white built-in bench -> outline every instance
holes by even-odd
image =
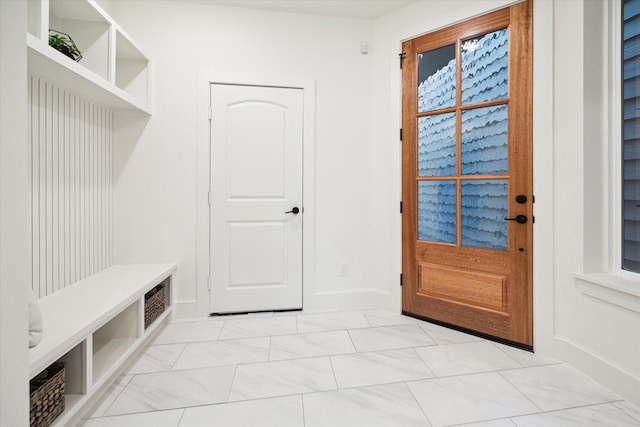
[[[176,264],[134,264],[114,266],[43,298],[39,300],[43,323],[42,341],[29,350],[30,379],[34,377],[58,359],[65,360],[66,376],[65,391],[66,409],[54,422],[54,426],[73,425],[107,388],[166,320],[171,312],[172,292],[171,276],[176,268]],[[161,316],[145,329],[144,314],[144,295],[161,282],[165,282],[165,310]]]

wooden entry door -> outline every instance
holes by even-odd
[[[210,305],[212,313],[229,313],[302,308],[303,163],[303,89],[273,87],[211,84],[211,216]]]
[[[532,2],[527,1],[408,41],[403,44],[403,134],[403,311],[408,314],[438,321],[528,347],[533,346],[532,309],[532,233],[533,229],[532,156]]]

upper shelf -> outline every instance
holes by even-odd
[[[115,21],[110,17],[92,0],[28,0],[29,20],[27,40],[29,69],[37,74],[51,79],[109,107],[119,110],[132,110],[151,114],[150,89],[150,61]],[[48,45],[49,28],[69,34],[82,54],[82,59],[77,63]]]

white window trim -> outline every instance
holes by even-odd
[[[603,142],[608,145],[608,155],[607,166],[608,174],[607,197],[609,204],[608,223],[604,229],[608,236],[606,248],[602,248],[607,271],[575,273],[578,287],[584,294],[633,311],[640,313],[640,274],[622,270],[622,174],[622,151],[621,138],[622,116],[621,112],[622,90],[621,22],[622,0],[609,1],[602,20],[608,37],[606,58],[608,62],[605,75],[608,80],[607,88],[608,116],[608,140]]]

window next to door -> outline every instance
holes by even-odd
[[[640,109],[640,8],[640,0],[615,0],[608,2],[584,2],[584,15],[585,41],[584,51],[585,131],[584,163],[585,173],[585,216],[584,263],[583,272],[576,274],[578,286],[586,294],[640,313]],[[590,179],[589,173],[594,164],[601,173]],[[599,110],[586,105],[602,105]],[[598,180],[606,181],[604,185],[598,185]],[[600,216],[591,212],[601,210]]]
[[[640,0],[624,0],[622,10],[622,105],[622,206],[622,269],[640,274]]]

